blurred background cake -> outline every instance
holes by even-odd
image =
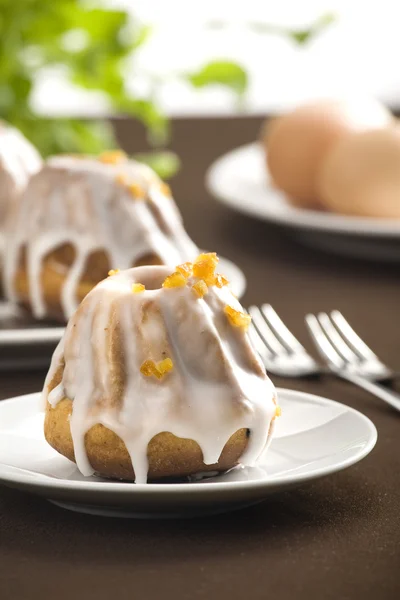
[[[8,298],[27,307],[36,318],[54,317],[66,321],[91,288],[108,274],[109,270],[119,268],[123,269],[143,264],[166,264],[172,266],[193,258],[199,251],[185,231],[180,214],[171,196],[169,187],[147,166],[128,159],[122,152],[104,152],[98,159],[81,156],[62,156],[49,159],[30,181],[21,199],[7,243],[7,254],[5,266],[5,290]]]

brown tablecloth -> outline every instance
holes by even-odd
[[[35,497],[0,486],[0,599],[48,598],[53,592],[59,600],[75,598],[89,600],[131,599],[249,598],[370,600],[400,598],[400,415],[378,400],[348,384],[328,377],[313,381],[274,380],[277,385],[307,391],[339,400],[365,413],[377,425],[379,440],[372,454],[356,466],[325,479],[273,497],[259,505],[230,514],[191,520],[159,521],[124,520],[87,516],[66,511]],[[176,120],[172,147],[183,157],[184,168],[172,185],[189,233],[201,247],[216,251],[238,263],[248,277],[248,289],[243,303],[268,301],[273,304],[301,340],[310,347],[302,320],[306,311],[341,309],[370,344],[392,367],[400,368],[400,286],[399,267],[338,258],[298,246],[285,231],[234,213],[214,201],[204,190],[203,178],[206,169],[215,158],[232,147],[254,140],[261,122],[257,119]],[[0,398],[40,390],[44,372],[1,374]],[[127,150],[140,150],[144,136],[132,122],[119,121],[116,127]]]

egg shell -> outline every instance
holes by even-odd
[[[329,210],[344,214],[380,218],[400,218],[400,125],[389,128],[358,133],[342,140],[330,151],[321,167],[317,183],[319,195],[322,203]]]
[[[392,115],[383,105],[372,99],[363,98],[359,100],[324,100],[300,106],[291,112],[275,119],[263,128],[262,140],[266,153],[267,166],[274,184],[286,193],[290,202],[301,207],[311,207],[320,205],[316,182],[319,170],[326,155],[338,141],[357,131],[387,126],[392,121]]]

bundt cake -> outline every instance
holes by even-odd
[[[30,181],[22,197],[17,217],[9,238],[4,285],[7,297],[25,306],[39,319],[51,317],[65,321],[69,318],[85,295],[115,267],[128,268],[144,264],[166,264],[171,266],[196,257],[198,250],[183,228],[181,217],[167,187],[149,167],[126,158],[122,152],[106,152],[97,159],[88,157],[64,156],[49,159],[40,171]]]
[[[212,471],[224,471],[238,464],[251,464],[263,453],[271,436],[275,416],[279,413],[274,388],[250,343],[246,330],[250,319],[230,290],[224,277],[215,273],[218,258],[213,254],[202,254],[192,263],[181,264],[173,274],[167,266],[145,266],[114,273],[95,287],[86,297],[68,323],[64,336],[54,354],[43,392],[46,409],[44,431],[47,442],[60,453],[73,460],[84,475],[98,474],[105,477],[143,482],[165,477],[177,477]]]
[[[15,208],[17,200],[25,187],[31,175],[40,169],[41,163],[41,159],[39,153],[17,129],[0,122],[0,266],[5,253],[6,239],[6,232],[10,225],[10,219]]]

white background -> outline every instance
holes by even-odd
[[[256,113],[280,110],[307,98],[332,95],[347,95],[354,92],[373,94],[393,106],[400,105],[400,2],[396,0],[280,0],[276,1],[260,0],[107,0],[107,5],[127,7],[136,19],[155,26],[151,39],[135,58],[135,63],[127,67],[127,84],[139,92],[146,93],[146,73],[150,72],[167,79],[159,98],[161,104],[169,114],[229,114],[237,109],[232,93],[218,88],[198,91],[173,77],[174,72],[194,70],[207,61],[213,59],[232,59],[241,63],[249,72],[250,84],[245,112]],[[102,114],[108,109],[102,98],[97,95],[88,96],[67,86],[56,72],[49,72],[38,81],[33,100],[36,109],[45,114]],[[277,36],[255,34],[244,24],[254,21],[299,27],[306,26],[326,11],[334,11],[337,21],[305,47],[299,47],[293,41]],[[223,30],[211,30],[206,24],[213,19],[223,20],[229,25]]]

